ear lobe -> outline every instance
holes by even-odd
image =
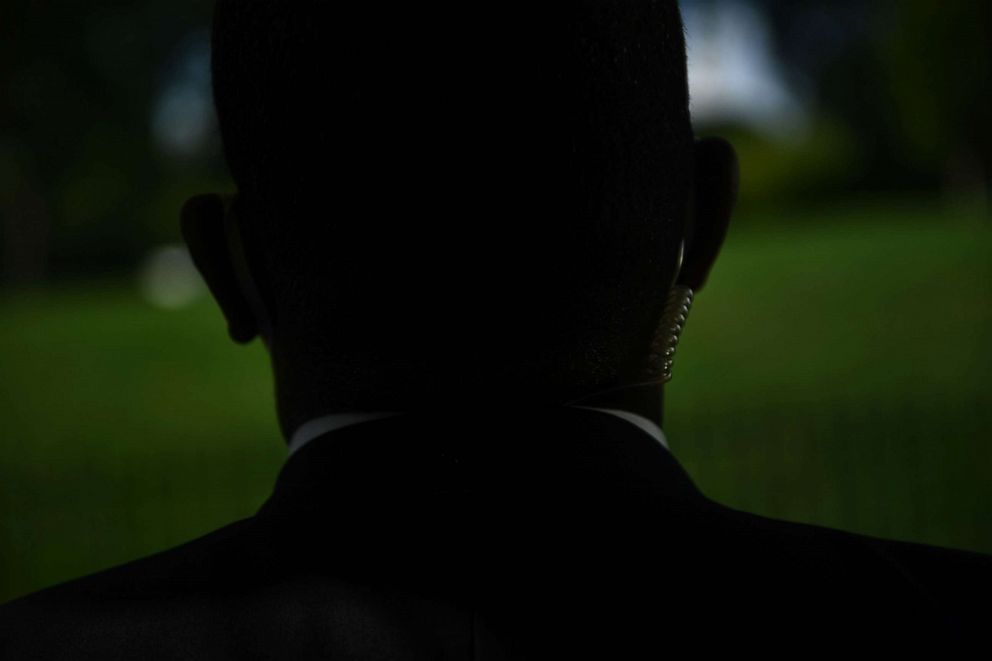
[[[217,194],[200,194],[192,197],[185,202],[180,213],[181,231],[192,259],[227,321],[229,335],[236,343],[249,343],[258,333],[256,322],[251,310],[240,289],[232,262],[224,224],[226,214],[231,198]]]
[[[690,217],[682,269],[677,282],[690,287],[695,291],[702,289],[724,241],[736,203],[739,184],[739,168],[736,153],[731,144],[721,138],[708,138],[696,141],[695,150],[694,183],[690,208]]]

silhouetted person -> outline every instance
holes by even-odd
[[[0,651],[3,658],[497,659],[658,658],[725,647],[798,656],[832,647],[848,651],[954,645],[985,635],[992,559],[975,553],[874,538],[738,512],[705,498],[669,451],[662,433],[662,387],[690,291],[700,290],[726,233],[736,194],[736,158],[727,142],[694,140],[689,120],[683,27],[674,0],[623,0],[469,3],[219,1],[213,32],[213,83],[223,145],[239,194],[196,196],[183,209],[182,228],[191,252],[238,343],[262,336],[272,358],[280,424],[291,450],[272,495],[256,515],[177,548],[29,596],[0,609]]]

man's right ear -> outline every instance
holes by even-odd
[[[184,203],[181,212],[181,231],[191,257],[226,319],[231,339],[239,343],[249,343],[258,333],[257,323],[251,308],[240,287],[233,262],[225,227],[225,217],[232,197],[212,193],[193,196]]]

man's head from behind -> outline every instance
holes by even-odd
[[[215,16],[213,43],[214,94],[225,154],[239,192],[232,212],[271,327],[270,344],[284,426],[329,409],[401,410],[485,397],[551,403],[634,380],[645,371],[648,349],[673,279],[680,244],[687,234],[717,234],[693,222],[694,141],[689,120],[683,29],[674,0],[566,0],[520,3],[282,2],[275,0],[219,0]],[[247,342],[261,327],[233,273],[230,243],[222,240],[221,205],[196,198],[184,210],[184,231],[195,260],[227,317],[232,338]],[[709,257],[691,267],[704,277],[720,241],[696,240]],[[711,145],[695,168],[730,158],[726,149]]]

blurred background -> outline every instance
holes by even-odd
[[[689,319],[668,397],[665,429],[674,452],[706,495],[737,509],[872,535],[992,553],[992,400],[985,380],[992,372],[992,258],[989,3],[966,0],[684,0],[694,122],[698,135],[724,134],[738,147],[743,172],[740,208],[720,261]],[[18,0],[0,10],[0,601],[187,541],[255,511],[269,493],[286,451],[276,423],[271,379],[262,345],[235,346],[179,240],[178,209],[191,193],[232,190],[221,156],[210,94],[209,3],[201,0],[53,3]]]

